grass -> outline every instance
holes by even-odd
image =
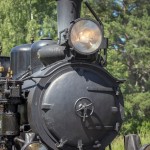
[[[123,136],[118,136],[112,143],[112,150],[124,150],[124,140]],[[141,135],[143,134],[140,135],[142,145],[150,143],[150,134]],[[109,150],[108,146],[106,149],[107,150]]]
[[[123,136],[119,136],[113,141],[111,147],[112,145],[112,150],[124,150],[124,143]],[[108,146],[106,149],[107,150],[109,150]]]

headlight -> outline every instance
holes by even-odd
[[[81,54],[88,55],[92,54],[99,50],[100,46],[101,45],[103,36],[102,31],[100,25],[96,21],[87,19],[79,19],[75,21],[75,22],[71,27],[69,31],[69,43],[72,48],[76,51]]]
[[[34,142],[29,144],[24,148],[21,149],[25,150],[48,150],[48,148],[44,145],[42,143]]]

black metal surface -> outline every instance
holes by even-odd
[[[22,92],[21,89],[22,82],[21,81],[13,80],[8,80],[10,81],[4,80],[0,80],[0,104],[16,104],[20,103],[21,93]]]
[[[17,46],[13,48],[12,47],[11,54],[11,66],[10,64],[11,70],[13,70],[13,78],[15,79],[24,73],[29,69],[30,65],[31,48],[31,44],[22,44],[24,45]]]
[[[3,71],[1,77],[5,77],[7,75],[8,69],[10,66],[10,57],[4,56],[0,56],[0,60],[1,66],[5,67],[4,68],[4,73]]]
[[[0,113],[0,135],[3,136],[5,135],[10,136],[15,136],[20,134],[19,125],[19,114],[15,113]]]
[[[49,65],[57,61],[61,60],[65,58],[65,48],[67,47],[63,46],[60,46],[55,44],[50,46],[48,45],[49,46],[45,46],[38,51],[38,56],[41,61],[44,65]]]
[[[104,149],[115,137],[120,128],[122,121],[122,114],[123,100],[120,92],[117,96],[115,90],[118,85],[115,79],[111,76],[103,69],[97,66],[86,63],[67,63],[56,64],[52,67],[48,68],[42,72],[43,75],[46,74],[52,70],[56,70],[46,78],[41,79],[39,83],[36,88],[30,91],[29,98],[28,110],[29,117],[29,121],[33,129],[36,129],[36,131],[41,137],[44,142],[51,148],[50,141],[53,136],[55,142],[53,143],[57,143],[57,147],[60,147],[64,149],[68,146],[78,147],[77,144],[80,139],[86,149],[93,149],[95,141],[99,141],[99,144],[95,144],[101,149]],[[86,87],[95,87],[107,90],[103,91],[89,91]]]
[[[56,44],[56,42],[52,40],[47,38],[46,40],[46,38],[42,40],[41,38],[41,40],[36,42],[32,44],[31,51],[31,58],[30,59],[31,63],[31,67],[32,73],[33,73],[39,70],[43,65],[39,58],[38,59],[38,54],[37,54],[39,50],[45,46],[50,45]]]
[[[80,13],[81,5],[82,0],[57,0],[57,14],[58,18],[57,16],[58,32],[58,36],[59,38],[59,33],[65,29],[69,27],[71,22],[80,17]],[[64,41],[63,33],[61,36],[62,41],[59,43],[64,43],[65,39]]]
[[[20,119],[19,114],[17,109],[17,105],[21,103],[20,99],[21,97],[21,87],[22,83],[21,81],[7,80],[3,80],[5,79],[1,80],[0,81],[0,103],[1,107],[0,112],[0,135],[3,136],[16,136],[20,134],[19,117]]]

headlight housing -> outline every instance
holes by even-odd
[[[90,19],[86,19],[82,18],[83,19],[78,19],[74,21],[74,22],[71,26],[69,30],[69,44],[74,50],[80,54],[87,55],[93,54],[93,53],[97,52],[100,48],[103,38],[103,32],[99,23],[96,21]]]

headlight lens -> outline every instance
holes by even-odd
[[[92,20],[83,19],[79,19],[73,24],[70,30],[70,41],[71,45],[78,53],[87,55],[95,53],[99,48],[101,44],[102,40],[102,31],[99,25],[99,24]]]

